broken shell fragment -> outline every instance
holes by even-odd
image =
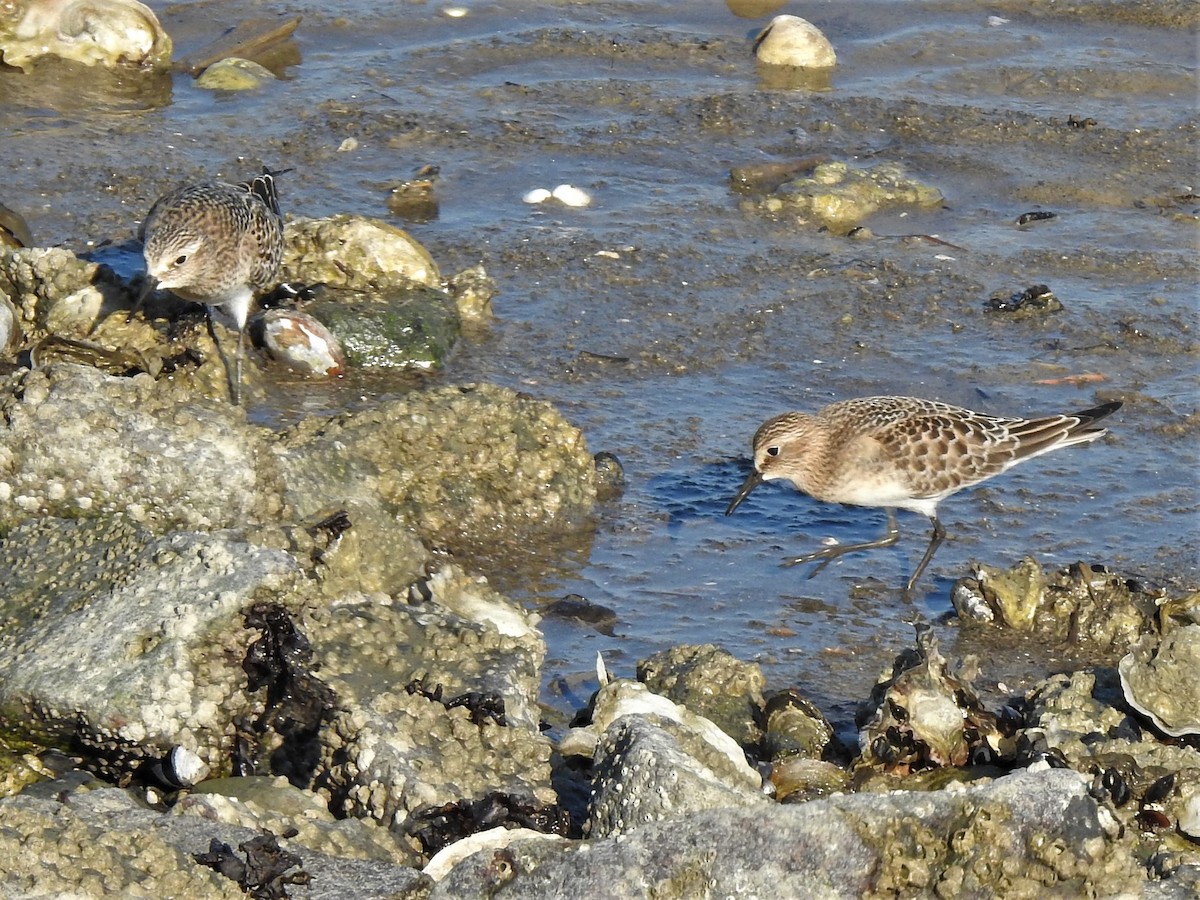
[[[552,192],[553,197],[569,207],[587,207],[592,201],[590,194],[583,189],[567,184],[560,184]]]
[[[264,313],[259,324],[261,343],[271,357],[296,373],[309,377],[336,377],[344,374],[345,362],[343,351],[336,337],[322,324],[310,314],[288,309],[273,309]]]

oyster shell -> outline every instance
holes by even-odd
[[[1119,663],[1118,669],[1125,700],[1135,709],[1151,719],[1162,732],[1175,737],[1200,734],[1200,653],[1200,625],[1193,624],[1171,630],[1158,641],[1156,636],[1145,635]]]
[[[151,9],[136,0],[16,0],[0,4],[0,56],[6,64],[28,72],[34,60],[49,55],[91,66],[100,65],[109,67],[128,66],[164,70],[170,65],[173,44]]]

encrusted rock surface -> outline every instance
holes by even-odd
[[[287,501],[305,517],[316,515],[331,498],[379,505],[389,514],[414,525],[422,535],[439,542],[457,537],[494,538],[521,527],[546,527],[579,519],[595,500],[595,468],[583,436],[549,404],[492,384],[440,388],[384,403],[370,410],[325,421],[310,420],[282,434],[276,455],[287,486]]]
[[[650,689],[707,718],[744,746],[758,741],[761,732],[753,721],[763,708],[765,680],[759,666],[738,660],[726,651],[711,644],[671,648],[640,662],[637,668],[637,678]]]
[[[285,554],[257,547],[232,534],[179,532],[158,539],[127,519],[106,517],[87,520],[39,519],[11,530],[0,545],[2,628],[0,632],[0,708],[23,713],[21,728],[48,741],[76,740],[88,745],[117,772],[130,770],[139,759],[178,744],[194,751],[216,769],[228,753],[231,718],[251,707],[236,651],[247,643],[239,612],[255,596],[286,595],[300,568]]]
[[[952,791],[830,797],[795,806],[713,809],[647,825],[616,837],[563,846],[544,842],[510,844],[503,871],[506,889],[525,898],[580,896],[644,897],[755,896],[766,898],[917,895],[1037,897],[1049,891],[1075,895],[1100,887],[1110,895],[1137,889],[1143,878],[1120,844],[1117,823],[1089,793],[1086,779],[1066,770],[1018,773],[989,784]],[[464,861],[435,888],[432,897],[489,897],[495,885],[497,858],[486,851]]]

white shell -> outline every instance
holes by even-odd
[[[273,358],[299,374],[310,377],[337,377],[344,373],[345,364],[343,351],[336,337],[322,324],[312,316],[295,310],[272,309],[262,315],[262,344]]]
[[[592,201],[590,194],[584,190],[568,184],[561,184],[554,189],[552,193],[553,197],[569,207],[587,207]]]
[[[836,65],[836,54],[832,45],[823,33],[812,23],[800,17],[789,15],[781,15],[774,18],[768,26],[756,37],[755,44],[756,55],[760,62],[772,65],[783,65],[807,68],[830,68]]]
[[[196,753],[182,746],[175,746],[164,759],[162,770],[166,780],[173,786],[182,788],[192,786],[206,778],[209,773],[209,768]]]
[[[566,841],[560,835],[548,834],[525,828],[508,829],[501,826],[489,830],[472,834],[443,848],[432,858],[423,870],[424,874],[436,882],[442,880],[457,863],[483,849],[501,849],[518,840],[537,840]]]
[[[530,204],[538,204],[550,199],[552,195],[550,191],[544,188],[536,188],[524,194],[522,198],[523,202]]]

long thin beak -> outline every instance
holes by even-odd
[[[148,271],[144,277],[142,285],[134,304],[127,316],[127,322],[131,322],[136,315],[141,311],[147,297],[156,290],[158,282]]]
[[[734,511],[749,494],[760,484],[764,481],[763,476],[755,469],[747,478],[737,493],[728,506],[725,513],[726,516],[731,515]]]

